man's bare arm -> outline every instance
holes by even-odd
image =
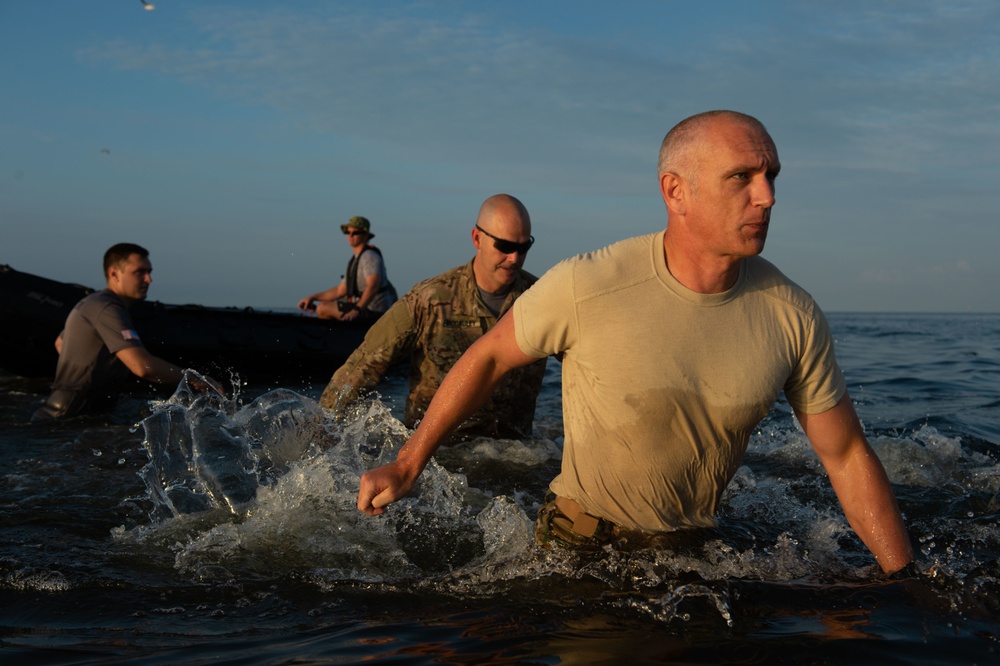
[[[119,359],[136,377],[155,383],[177,383],[183,378],[183,370],[179,367],[152,354],[144,347],[136,346],[120,350],[116,354]]]
[[[890,574],[903,568],[914,560],[911,543],[888,478],[881,463],[868,443],[849,397],[846,392],[836,406],[818,415],[795,412],[809,440],[824,466],[850,525],[873,554],[885,573]]]
[[[375,298],[382,286],[380,274],[366,275],[364,291],[356,304],[357,308],[362,309],[366,308]]]
[[[154,383],[171,384],[178,384],[184,376],[184,370],[176,365],[152,354],[144,347],[128,347],[116,353],[119,359],[137,377]],[[193,376],[190,381],[193,388],[199,391],[205,391],[209,387]],[[205,377],[205,381],[220,393],[226,394],[220,383],[210,377]]]

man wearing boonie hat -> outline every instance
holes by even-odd
[[[396,301],[397,295],[395,289],[388,279],[385,264],[380,250],[369,242],[375,236],[370,230],[370,220],[361,216],[353,216],[340,229],[346,236],[353,253],[340,284],[302,299],[298,304],[298,308],[305,311],[314,311],[318,318],[351,321],[359,318],[376,319]]]

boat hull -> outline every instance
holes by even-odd
[[[156,301],[144,301],[134,305],[130,310],[136,330],[152,354],[225,380],[231,372],[246,382],[284,382],[293,383],[326,381],[362,341],[370,323],[329,321],[301,315],[246,308],[167,304]],[[0,264],[0,367],[10,373],[27,377],[53,377],[57,361],[54,340],[62,329],[68,314],[79,300],[95,290],[85,286],[55,281]]]

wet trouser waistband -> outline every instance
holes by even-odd
[[[535,539],[543,547],[550,543],[582,550],[597,550],[609,545],[618,550],[630,550],[642,548],[668,548],[674,550],[689,550],[703,547],[709,538],[720,538],[715,528],[688,528],[655,533],[621,527],[609,520],[589,514],[574,500],[549,493],[544,504],[540,506],[535,528]]]

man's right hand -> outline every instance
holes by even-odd
[[[411,475],[397,460],[366,472],[361,478],[357,506],[359,510],[371,516],[378,516],[385,512],[385,506],[407,495],[414,485],[417,475]]]
[[[476,341],[460,358],[446,376],[414,434],[400,450],[395,461],[369,471],[361,477],[357,506],[360,511],[373,516],[382,515],[387,505],[405,496],[410,490],[440,444],[444,442],[462,422],[484,403],[505,374],[515,368],[524,366],[538,359],[521,352],[516,342],[514,332],[514,311],[508,311],[490,331]]]
[[[199,377],[193,374],[187,374],[188,384],[195,390],[201,393],[207,392],[211,389],[213,389],[223,396],[227,395],[221,383],[211,377],[205,376]]]

